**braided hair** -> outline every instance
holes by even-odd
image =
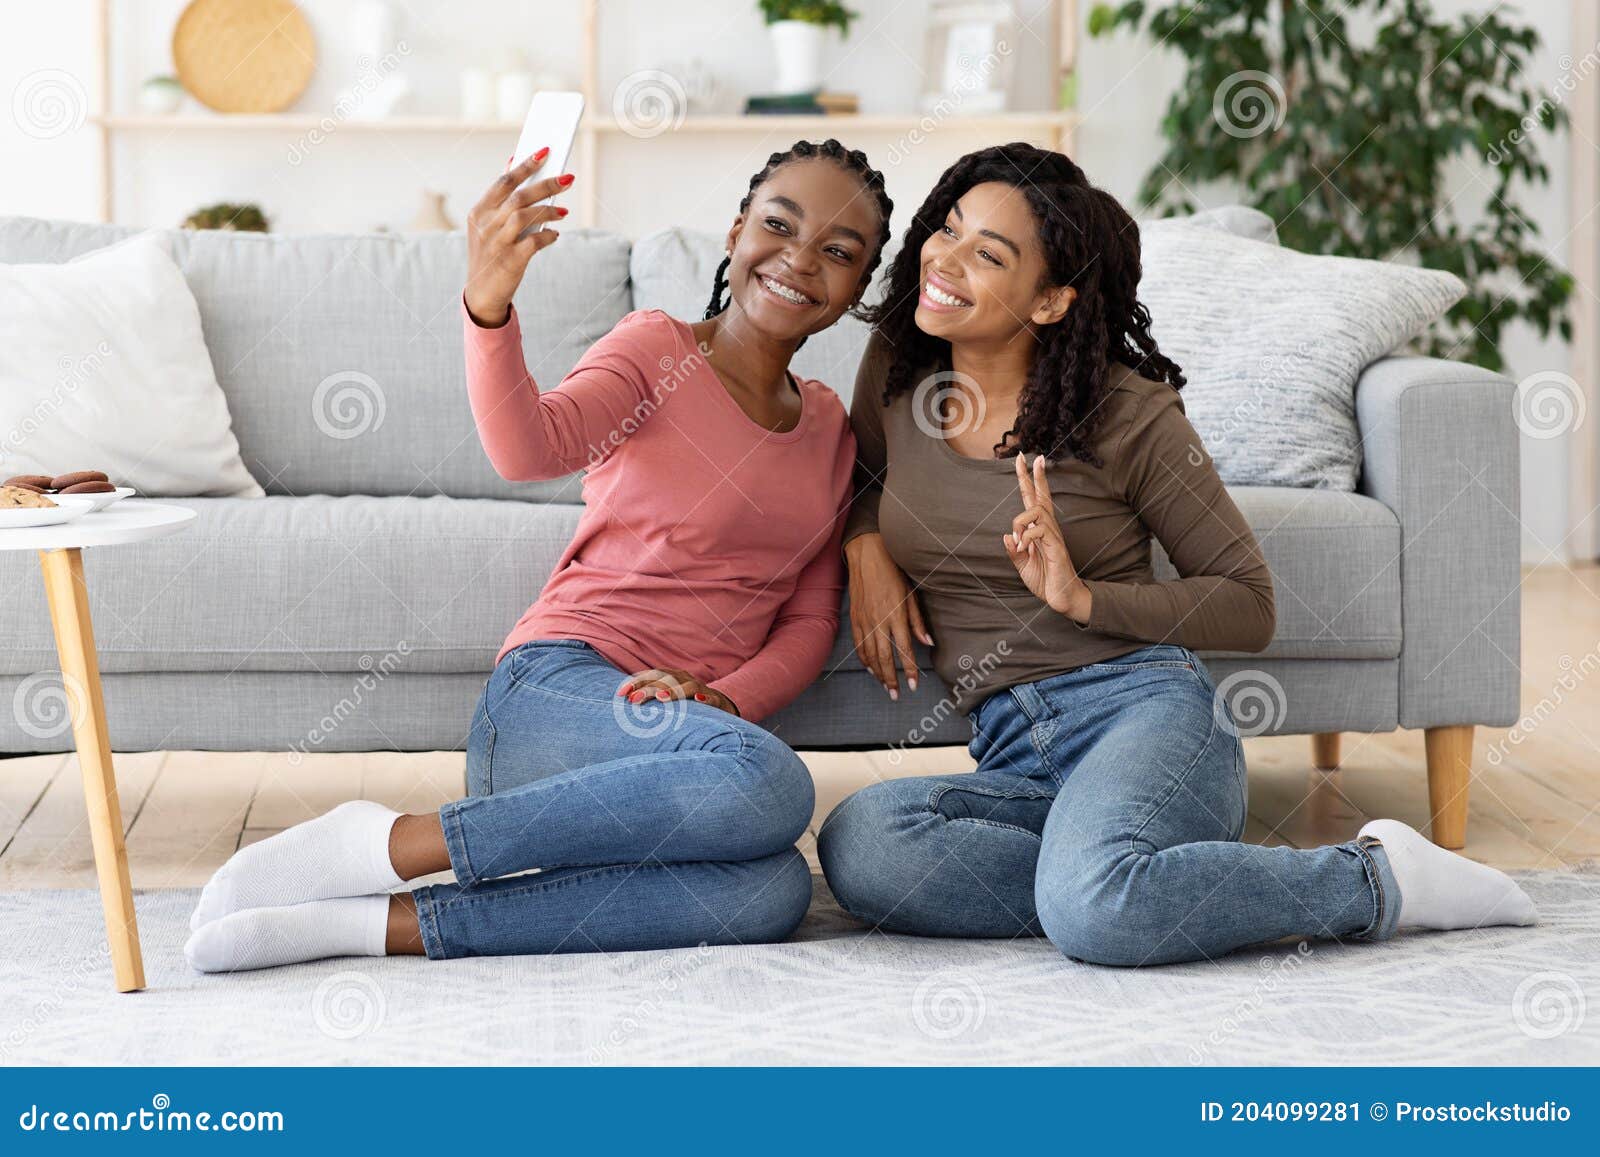
[[[770,154],[765,166],[750,179],[747,191],[739,205],[740,216],[748,211],[755,191],[781,166],[795,161],[812,158],[827,158],[860,177],[862,184],[875,197],[880,213],[880,235],[862,279],[868,283],[881,260],[884,247],[890,238],[890,219],[894,204],[886,192],[883,174],[871,166],[865,154],[858,149],[847,149],[836,139],[830,138],[820,143],[799,140],[787,150]],[[712,292],[702,319],[708,320],[723,312],[731,299],[724,301],[723,292],[728,285],[725,274],[732,260],[730,255],[724,258],[716,270]],[[865,309],[858,304],[850,310],[852,316],[865,317]]]
[[[883,300],[866,314],[895,354],[886,378],[883,404],[914,386],[910,376],[920,367],[950,368],[950,342],[920,332],[914,317],[921,280],[922,248],[963,194],[979,183],[1002,182],[1020,190],[1033,213],[1045,259],[1044,286],[1073,286],[1076,297],[1061,321],[1036,328],[1037,343],[1014,426],[995,447],[996,457],[1010,457],[1019,451],[1054,458],[1066,455],[1103,467],[1092,448],[1105,408],[1098,404],[1109,388],[1111,365],[1120,364],[1177,390],[1186,383],[1180,366],[1160,352],[1150,332],[1150,314],[1136,296],[1141,270],[1138,226],[1114,197],[1091,184],[1081,168],[1065,155],[1018,141],[969,153],[947,169],[917,211],[889,272]]]

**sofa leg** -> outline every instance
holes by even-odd
[[[1465,844],[1468,810],[1468,788],[1470,784],[1474,731],[1472,724],[1425,728],[1425,745],[1428,774],[1432,840],[1440,847],[1459,850]]]
[[[1340,732],[1316,733],[1312,735],[1313,764],[1318,770],[1333,771],[1339,767],[1340,755]]]

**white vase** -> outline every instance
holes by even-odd
[[[460,79],[461,97],[460,115],[465,122],[484,122],[496,119],[497,109],[495,79],[488,69],[477,66],[470,66],[462,70]]]
[[[776,83],[773,91],[782,94],[792,94],[818,90],[821,86],[821,59],[826,28],[822,25],[796,20],[783,20],[769,25],[776,58]]]
[[[498,119],[505,123],[521,123],[525,118],[536,90],[534,75],[528,71],[511,71],[498,75],[496,83],[496,102]]]
[[[360,0],[351,6],[347,16],[349,33],[352,45],[358,56],[369,56],[375,61],[394,48],[396,23],[394,8],[387,0]]]

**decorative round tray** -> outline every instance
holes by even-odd
[[[303,14],[291,0],[192,0],[178,19],[173,35],[172,54],[177,74],[185,89],[208,107],[224,113],[269,113],[284,110],[304,92],[314,71],[316,51],[313,33]]]

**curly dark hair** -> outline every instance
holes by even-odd
[[[740,215],[748,211],[755,191],[781,166],[795,161],[813,158],[827,158],[859,176],[866,190],[874,195],[880,212],[880,235],[862,280],[868,282],[881,261],[884,248],[890,238],[890,219],[894,205],[886,192],[883,174],[872,167],[863,151],[845,148],[837,139],[830,138],[820,143],[799,140],[787,150],[770,154],[765,167],[750,178],[747,191],[739,205]],[[716,270],[712,292],[702,319],[708,320],[723,312],[729,304],[722,296],[727,284],[725,274],[732,258],[726,256]],[[866,308],[859,304],[850,311],[854,316],[866,318]]]
[[[1022,191],[1033,213],[1046,262],[1045,286],[1074,286],[1076,300],[1059,322],[1037,329],[1037,343],[1014,426],[995,447],[996,457],[1010,457],[1019,451],[1054,458],[1067,454],[1098,467],[1103,465],[1091,449],[1105,409],[1098,404],[1108,387],[1113,362],[1177,389],[1186,383],[1179,365],[1161,353],[1150,332],[1150,315],[1136,297],[1141,271],[1138,225],[1114,197],[1091,184],[1081,168],[1067,156],[1019,141],[978,150],[959,159],[945,171],[918,210],[889,269],[883,300],[866,315],[894,352],[883,395],[884,405],[913,386],[911,375],[920,367],[950,368],[950,343],[920,332],[914,317],[921,280],[921,253],[924,242],[943,225],[953,205],[975,184],[1000,181]]]

